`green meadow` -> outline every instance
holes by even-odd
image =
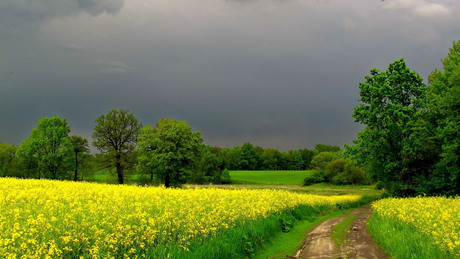
[[[313,173],[311,169],[306,171],[230,171],[231,183],[234,184],[243,184],[266,185],[302,185],[305,178]]]

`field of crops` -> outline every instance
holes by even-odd
[[[383,244],[386,250],[393,254],[395,258],[460,258],[460,198],[430,197],[418,197],[416,198],[399,199],[395,198],[381,200],[373,204],[374,213],[370,222],[370,229],[376,239]]]
[[[43,180],[27,180],[0,178],[0,255],[9,258],[41,258],[47,256],[56,257],[142,257],[156,255],[168,256],[168,246],[178,247],[186,252],[192,242],[208,240],[216,234],[243,223],[261,219],[296,206],[306,205],[317,208],[326,207],[334,207],[339,203],[355,202],[361,198],[356,195],[334,196],[325,196],[309,195],[277,190],[233,190],[211,189],[167,189],[155,187],[139,187]]]
[[[282,185],[303,185],[304,179],[312,173],[311,171],[229,171],[230,175],[232,184],[259,184]]]

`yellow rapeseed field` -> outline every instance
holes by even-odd
[[[355,195],[330,197],[301,194],[276,190],[233,190],[211,189],[169,189],[154,187],[121,186],[89,183],[80,183],[45,180],[25,180],[6,178],[0,178],[0,257],[15,258],[72,257],[82,255],[86,257],[132,257],[132,255],[144,255],[153,247],[160,245],[177,244],[186,250],[192,239],[204,239],[220,230],[232,227],[239,221],[252,220],[303,204],[315,206],[334,206],[338,203],[345,203],[359,200],[360,196]]]
[[[404,199],[394,198],[379,200],[373,204],[373,209],[378,216],[384,219],[395,220],[412,225],[417,229],[426,234],[428,238],[432,239],[434,243],[442,249],[460,257],[460,198],[430,197],[418,197],[416,198],[408,198]]]

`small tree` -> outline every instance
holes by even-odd
[[[128,160],[127,157],[135,150],[138,136],[142,125],[138,123],[138,121],[134,115],[127,110],[112,110],[106,115],[101,115],[96,121],[96,126],[94,127],[93,140],[92,144],[109,157],[109,161],[111,161],[113,166],[115,166],[119,184],[124,184],[124,176],[123,171],[126,166],[123,162],[123,160]]]
[[[200,131],[192,132],[191,127],[184,121],[179,121],[175,119],[163,118],[153,127],[148,125],[142,129],[139,138],[139,163],[146,168],[150,168],[160,181],[164,182],[165,187],[176,186],[186,182],[190,170],[202,144],[202,140]]]
[[[55,116],[51,118],[43,118],[38,121],[37,128],[33,129],[31,135],[27,140],[27,148],[30,148],[29,154],[37,158],[39,170],[41,169],[51,173],[51,179],[57,179],[57,175],[60,170],[63,169],[70,156],[72,147],[68,136],[70,129],[65,119],[61,120],[59,116]]]
[[[74,181],[77,181],[78,178],[79,156],[80,153],[87,153],[89,152],[88,141],[87,139],[80,136],[72,136],[71,135],[70,140],[72,144],[73,152],[75,156],[75,166]]]

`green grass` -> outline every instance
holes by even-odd
[[[311,171],[229,171],[231,179],[231,184],[241,184],[264,185],[268,184],[273,185],[302,185],[305,178],[313,172]]]
[[[345,241],[346,231],[350,229],[351,225],[355,220],[356,219],[356,215],[351,215],[343,220],[342,222],[336,225],[333,229],[333,234],[332,232],[331,237],[335,242],[339,247],[344,241]]]
[[[385,220],[374,213],[370,218],[368,224],[369,230],[372,236],[392,258],[399,259],[399,258],[428,259],[437,258],[450,259],[459,258],[454,255],[440,249],[440,248],[433,244],[431,237],[421,233],[418,229],[413,226],[399,222],[395,220]]]

